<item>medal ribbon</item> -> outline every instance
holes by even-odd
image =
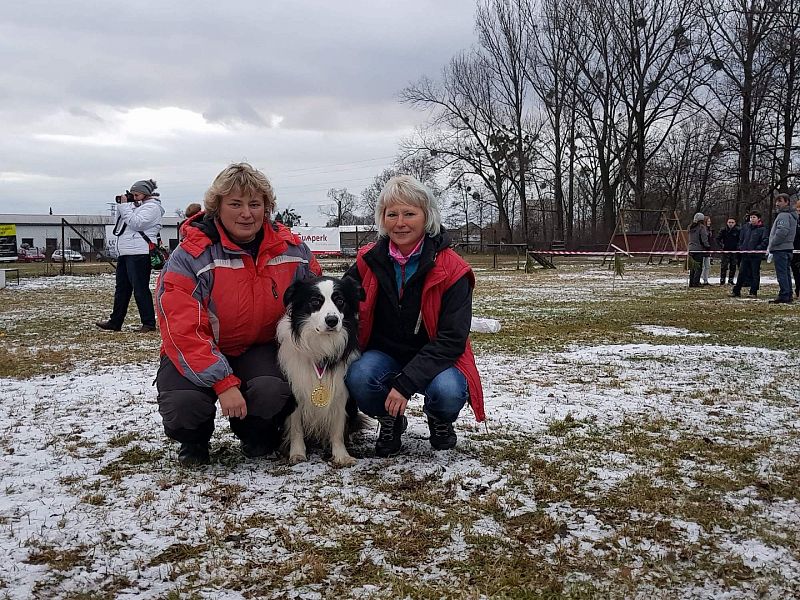
[[[327,369],[327,363],[323,363],[321,367],[316,364],[314,364],[315,371],[317,376],[320,381],[324,376]]]

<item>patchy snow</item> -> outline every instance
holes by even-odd
[[[668,337],[709,337],[710,334],[698,332],[690,332],[690,330],[684,328],[649,325],[635,325],[634,328],[645,333],[655,336]]]
[[[508,535],[498,514],[517,516],[542,510],[562,526],[554,541],[530,550],[551,565],[568,549],[603,558],[611,541],[631,555],[629,569],[645,571],[671,551],[664,541],[631,539],[598,512],[567,502],[545,503],[522,489],[501,463],[482,459],[500,441],[549,440],[554,447],[569,445],[550,430],[566,422],[584,431],[660,419],[712,440],[725,433],[787,440],[787,456],[798,458],[796,440],[800,392],[795,383],[779,375],[800,358],[799,353],[742,346],[642,343],[618,345],[573,346],[564,351],[519,355],[479,353],[478,364],[485,386],[489,436],[466,410],[457,423],[459,446],[457,451],[438,453],[429,448],[427,427],[418,406],[412,406],[402,456],[385,460],[373,458],[374,429],[357,435],[354,452],[362,457],[353,468],[334,470],[313,450],[309,462],[290,467],[283,459],[244,460],[225,420],[219,417],[212,444],[213,464],[188,471],[176,466],[176,445],[165,438],[156,402],[155,362],[110,369],[84,365],[70,372],[21,380],[0,378],[0,595],[8,598],[61,597],[96,591],[117,582],[116,597],[164,597],[195,580],[204,598],[245,598],[230,584],[254,563],[270,572],[297,559],[292,540],[333,549],[356,528],[379,531],[397,526],[405,510],[427,510],[422,502],[400,506],[390,498],[392,488],[430,480],[447,487],[454,502],[484,502],[498,510],[444,532],[440,548],[419,566],[397,566],[391,554],[368,536],[355,551],[362,564],[373,563],[403,577],[431,580],[449,577],[442,565],[465,558],[472,535],[501,539]],[[792,552],[768,539],[707,530],[691,520],[667,518],[677,540],[694,545],[712,542],[769,581],[782,580],[766,590],[766,597],[789,597],[800,583],[800,565]],[[648,469],[617,450],[582,454],[575,450],[587,497],[598,498]],[[794,500],[763,501],[753,486],[728,494],[725,500],[735,512],[756,514],[776,539],[800,526],[800,508]],[[107,289],[113,279],[102,277],[24,280],[19,291],[58,288]],[[275,585],[276,597],[323,598],[327,584],[302,583],[298,566]],[[680,597],[748,597],[749,588],[734,593],[716,579],[701,586],[682,585],[672,589]],[[155,558],[179,544],[198,549],[202,559],[191,573],[182,572],[176,560]],[[56,572],[36,553],[49,548],[78,554],[74,564]],[[640,331],[661,337],[699,337],[685,329],[642,324]],[[380,580],[351,588],[351,597],[374,597],[383,589]],[[602,276],[609,291],[613,285],[607,272],[597,270],[575,278],[577,287]],[[696,459],[687,456],[676,465],[687,480],[699,466]],[[768,480],[774,460],[763,456],[753,473]],[[592,292],[571,288],[572,298],[590,298]],[[439,517],[448,507],[445,500],[431,511]],[[726,392],[709,397],[708,390],[719,384]],[[584,573],[570,573],[569,580],[589,580]],[[554,295],[531,284],[527,292]],[[14,321],[6,311],[0,321]]]

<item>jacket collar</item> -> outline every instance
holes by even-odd
[[[192,256],[197,257],[209,246],[219,243],[225,252],[232,254],[245,254],[247,253],[231,240],[222,226],[217,220],[204,213],[197,213],[184,227],[186,236],[180,245]],[[282,224],[266,221],[263,228],[264,237],[259,248],[258,257],[269,259],[284,252],[288,245],[301,245],[301,239]]]

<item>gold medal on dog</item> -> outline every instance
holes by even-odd
[[[311,397],[311,401],[314,406],[322,408],[327,406],[330,402],[331,398],[331,394],[329,388],[319,383],[316,388],[312,392]]]
[[[331,399],[331,392],[330,388],[322,383],[323,378],[327,369],[327,364],[324,363],[320,366],[315,364],[314,367],[319,381],[317,385],[313,390],[311,394],[311,403],[315,406],[321,408],[328,406]]]

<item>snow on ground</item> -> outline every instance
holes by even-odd
[[[397,522],[403,509],[389,502],[389,488],[371,485],[375,479],[389,486],[430,477],[453,486],[456,500],[496,496],[508,515],[524,515],[540,509],[564,525],[552,543],[539,550],[550,564],[568,547],[580,555],[605,556],[614,528],[592,511],[561,501],[540,507],[540,500],[516,488],[501,465],[482,460],[482,454],[501,440],[542,436],[561,422],[613,428],[631,420],[680,422],[685,430],[712,438],[731,429],[744,436],[781,438],[797,431],[798,388],[791,380],[774,376],[797,362],[798,353],[741,346],[642,343],[619,345],[574,346],[564,351],[531,354],[478,354],[478,365],[485,385],[489,436],[466,410],[457,423],[461,443],[455,452],[434,453],[427,442],[427,428],[418,407],[412,408],[403,456],[386,460],[372,458],[373,430],[356,439],[356,454],[363,456],[354,468],[333,470],[315,450],[309,462],[291,467],[283,459],[247,460],[240,456],[226,420],[219,418],[212,445],[213,465],[188,472],[176,466],[176,445],[164,438],[156,402],[154,363],[107,368],[83,365],[70,372],[22,380],[0,379],[0,487],[0,597],[65,597],[110,588],[116,598],[163,597],[185,585],[201,590],[204,598],[245,598],[232,583],[252,563],[273,571],[294,560],[288,539],[331,547],[357,527],[385,527]],[[797,555],[767,539],[704,530],[694,522],[675,518],[671,524],[688,544],[698,544],[712,534],[721,548],[777,584],[761,588],[767,597],[785,597],[800,588],[800,565]],[[395,564],[388,553],[368,540],[360,545],[360,560],[401,576],[434,581],[448,576],[443,564],[464,558],[467,534],[503,538],[504,527],[489,513],[461,529],[452,530],[439,550],[424,563],[413,567]],[[589,474],[591,493],[602,494],[647,468],[625,454],[609,450],[594,464],[576,466]],[[728,494],[731,505],[754,511],[777,532],[800,525],[800,508],[790,499],[765,504],[752,488]],[[628,541],[622,536],[617,546],[635,554],[630,568],[647,572],[649,561],[662,561],[668,550],[659,541]],[[732,590],[720,579],[680,587],[680,597],[748,597],[756,591],[746,588]],[[109,277],[75,278],[24,281],[20,291],[58,285],[108,289]],[[297,585],[291,572],[273,592],[288,597],[323,597],[326,588],[311,584]],[[178,550],[204,552],[203,568],[189,579],[173,559],[156,560]],[[683,329],[648,325],[638,329],[653,336],[683,338],[697,335]],[[723,402],[709,400],[705,392],[717,383],[732,385]],[[382,589],[380,581],[351,589],[352,597],[371,597]],[[72,563],[64,556],[41,558],[47,549],[76,551]],[[324,519],[331,535],[322,537],[312,519]],[[788,438],[792,456],[800,454],[795,438]],[[590,270],[574,291],[598,275]],[[768,473],[775,465],[765,457],[761,468]],[[697,466],[692,459],[684,460],[687,474]],[[599,271],[610,289],[607,271]],[[570,579],[588,579],[578,571]],[[61,559],[57,576],[51,566]]]
[[[0,420],[6,453],[1,472],[4,493],[0,500],[0,571],[10,598],[28,598],[48,569],[25,562],[37,545],[91,548],[91,559],[73,571],[61,590],[78,592],[99,584],[112,573],[131,581],[126,593],[162,594],[174,588],[165,565],[148,566],[151,558],[177,542],[200,545],[210,524],[202,508],[209,494],[218,486],[240,486],[247,502],[228,508],[230,517],[244,519],[256,514],[278,517],[295,512],[313,493],[325,500],[339,519],[380,523],[393,518],[382,510],[379,496],[371,498],[375,510],[349,509],[347,498],[373,495],[352,476],[373,469],[378,461],[369,457],[350,470],[342,470],[333,484],[313,491],[313,483],[331,469],[316,455],[309,463],[289,468],[278,461],[243,461],[235,465],[217,464],[189,476],[185,484],[159,489],[159,480],[167,471],[176,469],[174,447],[162,437],[152,381],[156,374],[153,365],[133,365],[113,370],[40,377],[27,381],[1,380]],[[757,365],[774,366],[785,363],[786,353],[752,348],[637,344],[622,346],[596,346],[528,359],[512,356],[481,356],[479,365],[486,384],[490,429],[508,434],[545,430],[551,421],[569,416],[608,425],[636,415],[679,417],[702,430],[711,422],[736,414],[750,430],[777,434],[794,425],[787,407],[753,404],[760,390],[771,380]],[[425,426],[418,416],[412,419],[405,458],[391,460],[387,472],[412,470],[422,476],[436,470],[445,478],[470,474],[471,485],[503,489],[506,481],[498,471],[458,452],[433,454],[425,441]],[[120,486],[109,486],[99,473],[121,456],[127,447],[114,445],[115,438],[133,432],[139,449],[156,453],[153,472],[124,477]],[[709,378],[727,378],[732,372],[751,380],[752,394],[732,399],[712,417],[701,399],[689,394]],[[611,532],[592,515],[565,507],[552,509],[567,522],[567,536],[580,541],[582,552]],[[725,542],[751,565],[781,569],[798,567],[785,553],[756,540]],[[254,531],[251,540],[258,540],[263,560],[280,560],[280,544],[266,532]],[[600,486],[613,486],[621,476],[612,469],[597,469],[593,472]],[[227,424],[219,419],[215,445],[231,438]],[[493,531],[491,520],[475,525],[477,531]],[[470,415],[462,416],[461,428],[471,430]],[[85,498],[91,492],[101,496],[95,505]],[[461,554],[458,542],[451,547],[452,556]],[[302,525],[290,532],[303,536]],[[709,355],[725,358],[704,362]],[[662,387],[648,394],[656,381]]]
[[[660,326],[646,325],[636,325],[634,328],[645,333],[655,336],[670,337],[709,337],[709,334],[697,332],[691,332],[687,329],[683,328]]]

